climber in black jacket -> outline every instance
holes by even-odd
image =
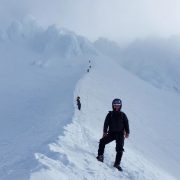
[[[81,106],[80,97],[78,96],[76,100],[77,102],[78,109],[81,110]]]
[[[103,162],[104,158],[103,154],[104,154],[105,145],[113,141],[114,140],[116,140],[116,152],[117,152],[115,161],[114,166],[116,168],[120,171],[122,171],[122,169],[120,166],[120,164],[124,149],[123,150],[124,142],[124,138],[128,138],[130,133],[128,120],[126,115],[125,113],[121,111],[122,103],[123,102],[119,99],[114,99],[112,103],[112,105],[113,111],[109,111],[105,119],[103,132],[103,136],[100,140],[99,146],[97,159],[102,162]]]

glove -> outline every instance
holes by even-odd
[[[103,138],[107,136],[109,134],[107,133],[103,133]]]
[[[127,134],[126,132],[124,135],[125,138],[128,138],[129,136],[128,132]]]

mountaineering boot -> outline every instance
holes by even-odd
[[[103,155],[99,155],[96,157],[98,161],[103,162],[104,160],[104,156]]]
[[[123,171],[123,170],[120,166],[120,165],[113,164],[115,165],[113,166],[119,170],[119,171]]]

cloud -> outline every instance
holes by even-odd
[[[131,40],[137,38],[143,38],[149,36],[156,36],[167,37],[179,33],[180,25],[180,13],[178,7],[180,7],[180,0],[135,0],[97,0],[0,0],[1,5],[0,10],[0,25],[4,26],[14,19],[20,19],[29,14],[33,15],[43,26],[47,26],[50,24],[57,24],[58,26],[67,28],[87,37],[93,40],[101,36],[104,36],[111,39],[121,41]]]

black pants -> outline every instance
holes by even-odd
[[[78,109],[81,110],[81,104],[80,103],[76,104],[78,105]]]
[[[121,133],[113,132],[109,132],[111,133],[107,133],[109,134],[101,139],[100,140],[98,152],[98,155],[103,155],[104,153],[105,145],[113,141],[114,140],[116,140],[116,153],[117,151],[116,156],[115,163],[113,164],[118,165],[120,165],[121,160],[123,153],[124,139],[124,135]]]

